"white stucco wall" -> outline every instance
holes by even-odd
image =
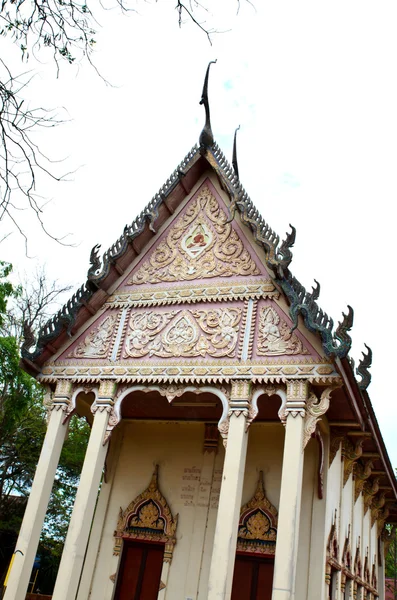
[[[221,481],[221,475],[224,457],[224,449],[221,441],[215,460],[208,507],[201,505],[199,478],[205,457],[203,453],[204,423],[167,423],[131,421],[124,424],[124,432],[110,497],[93,579],[90,598],[97,600],[111,600],[114,586],[109,577],[116,572],[119,558],[113,556],[114,534],[120,507],[124,508],[148,486],[155,464],[159,464],[159,485],[174,514],[179,513],[176,544],[165,595],[166,600],[192,597],[205,600],[207,595],[207,584],[217,512],[217,503]],[[260,470],[264,471],[264,482],[268,499],[278,508],[279,501],[284,435],[284,427],[280,424],[254,424],[250,428],[242,505],[251,499],[255,491]],[[203,546],[199,546],[192,537],[197,519],[201,531],[201,523],[207,524]],[[198,595],[192,596],[192,577],[199,578]],[[311,482],[313,478],[310,458],[305,481]],[[305,532],[311,509],[305,509]],[[312,489],[307,492],[307,501],[312,502]],[[197,560],[200,560],[200,567],[197,574]]]

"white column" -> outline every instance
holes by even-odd
[[[67,423],[64,423],[65,413],[69,406],[72,392],[72,384],[68,381],[62,381],[57,384],[46,433],[25,512],[15,549],[15,558],[9,578],[4,600],[25,600],[26,594],[41,533],[62,448],[68,427]]]
[[[308,382],[296,380],[287,383],[287,400],[285,410],[285,437],[279,510],[272,600],[295,600],[296,567],[297,563],[303,467],[304,461],[304,452],[303,447],[306,401],[308,397]]]
[[[198,593],[200,575],[202,564],[205,538],[210,507],[210,498],[212,486],[215,461],[217,450],[219,433],[216,424],[205,424],[205,434],[204,453],[202,462],[198,496],[197,497],[194,520],[193,529],[191,536],[190,554],[186,574],[184,598],[196,598]]]
[[[208,600],[229,600],[231,595],[237,540],[238,527],[241,505],[248,437],[247,420],[249,416],[250,398],[250,383],[245,381],[232,382],[229,416],[229,424],[219,503],[209,578],[208,591]]]
[[[86,550],[100,482],[107,451],[107,445],[104,445],[104,439],[113,402],[116,384],[111,381],[103,381],[100,385],[98,397],[91,410],[95,415],[83,466],[78,489],[70,522],[60,565],[53,595],[53,600],[75,600]]]
[[[109,503],[117,466],[121,445],[121,438],[120,429],[112,431],[112,442],[109,448],[109,453],[106,460],[106,469],[107,481],[103,480],[95,511],[86,554],[84,561],[80,583],[77,595],[77,600],[86,600],[90,597],[93,575],[97,564],[97,560],[105,523],[108,512]]]

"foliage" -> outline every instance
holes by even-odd
[[[61,291],[55,285],[47,285],[44,273],[29,287],[36,290],[36,295],[22,288],[15,289],[7,279],[11,266],[0,262],[0,451],[0,535],[8,535],[8,547],[13,546],[20,527],[24,508],[32,483],[46,428],[46,413],[43,403],[43,388],[20,368],[19,347],[21,336],[22,318],[28,319],[33,327],[39,325],[49,306]],[[39,552],[43,557],[40,588],[42,592],[52,586],[61,554],[70,510],[73,504],[89,433],[88,425],[74,417],[70,424],[69,436],[64,445],[42,535]],[[13,309],[7,312],[7,301],[14,301]],[[47,571],[47,577],[42,576]]]
[[[66,175],[56,171],[52,160],[41,152],[33,137],[41,128],[53,128],[62,122],[54,112],[43,107],[27,108],[24,99],[24,88],[29,84],[32,74],[13,74],[7,64],[0,58],[0,223],[6,216],[24,238],[27,249],[27,236],[19,220],[19,211],[27,208],[32,211],[45,233],[57,241],[63,243],[63,238],[53,236],[46,228],[43,219],[43,203],[36,191],[39,174],[60,182]],[[57,77],[62,61],[70,65],[85,59],[95,69],[92,59],[96,31],[98,24],[91,5],[83,0],[2,0],[0,7],[0,35],[9,38],[20,51],[25,62],[32,56],[43,59],[47,58],[49,52],[54,62]],[[186,4],[178,0],[175,7],[180,27],[186,17],[205,33],[210,41],[213,30],[207,28],[201,16],[208,12],[205,6],[193,0]],[[133,11],[134,0],[128,5],[128,0],[111,0],[110,8],[118,5],[122,13]],[[97,13],[109,7],[99,3],[93,9]]]

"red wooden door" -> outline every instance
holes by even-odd
[[[237,555],[235,563],[233,583],[231,600],[271,600],[274,564],[274,560],[258,557]]]
[[[164,545],[160,544],[156,544],[132,542],[125,542],[119,572],[116,591],[114,600],[157,600],[163,563]]]

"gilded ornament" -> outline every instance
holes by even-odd
[[[114,553],[116,555],[120,554],[122,539],[133,539],[164,542],[165,544],[164,562],[171,562],[172,558],[173,549],[176,542],[176,531],[178,519],[178,514],[174,518],[166,500],[159,490],[158,483],[158,466],[156,466],[153,476],[147,489],[134,500],[130,504],[124,512],[120,507],[117,529],[114,533],[115,540]]]
[[[342,454],[344,461],[344,467],[343,486],[345,486],[350,476],[353,472],[355,465],[356,461],[362,456],[363,450],[363,445],[366,438],[358,438],[355,445],[352,444],[348,437],[343,438]]]
[[[330,584],[331,580],[331,576],[332,568],[336,569],[340,571],[342,567],[339,562],[339,544],[338,539],[336,521],[337,523],[337,512],[335,509],[335,515],[331,527],[327,542],[326,557],[325,580],[328,585]]]
[[[380,487],[380,477],[375,477],[372,481],[368,480],[365,482],[363,490],[364,502],[364,516],[372,504],[373,500],[375,496],[378,492]]]
[[[220,277],[260,275],[259,270],[237,233],[227,221],[227,217],[208,187],[204,186],[195,200],[190,203],[186,211],[171,228],[165,239],[161,241],[148,260],[145,261],[128,282],[128,285],[141,285],[147,283],[171,282]]]
[[[89,332],[82,342],[76,346],[72,352],[68,354],[68,357],[83,358],[106,358],[109,350],[117,318],[116,314],[111,314],[104,319],[101,323]]]
[[[354,501],[356,502],[358,498],[362,492],[366,481],[370,476],[372,472],[374,466],[373,461],[369,460],[364,463],[357,462],[355,469],[354,476],[355,474],[354,481],[354,485],[355,489],[354,494]]]
[[[263,482],[263,472],[260,471],[256,490],[254,495],[248,503],[243,506],[241,510],[238,531],[237,550],[241,552],[245,552],[274,555],[277,535],[277,510],[266,497]]]
[[[308,350],[304,347],[298,336],[292,332],[285,320],[281,319],[275,309],[271,306],[261,307],[259,315],[257,350],[257,355],[274,356],[286,354],[309,354]]]

